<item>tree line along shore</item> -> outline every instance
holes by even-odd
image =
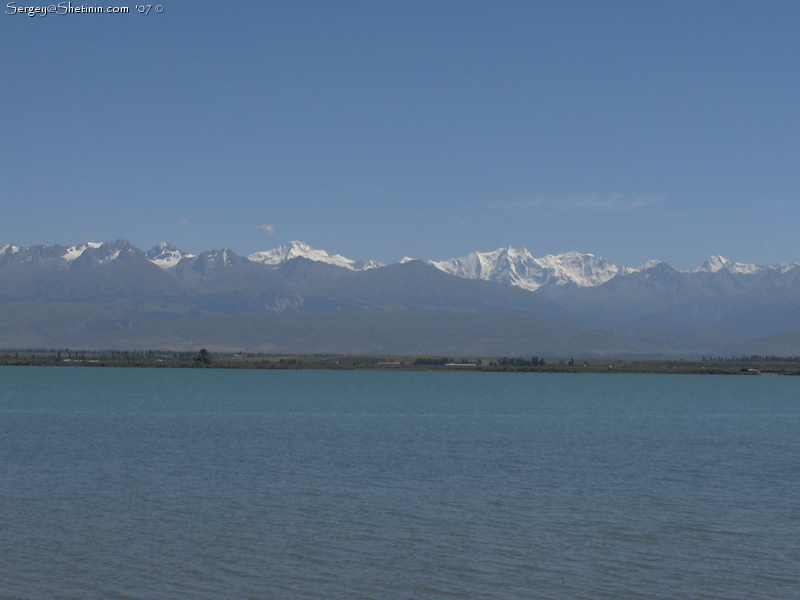
[[[278,369],[423,371],[607,373],[723,374],[760,375],[800,375],[800,357],[759,356],[703,357],[699,359],[621,358],[595,358],[493,357],[394,356],[390,355],[295,355],[235,352],[210,352],[205,349],[190,352],[153,350],[141,351],[113,351],[24,349],[20,350],[0,350],[0,365],[29,366],[175,368]]]

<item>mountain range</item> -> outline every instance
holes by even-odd
[[[164,242],[145,252],[123,240],[67,246],[0,247],[0,348],[115,348],[226,349],[273,352],[373,353],[475,355],[625,356],[692,356],[704,354],[800,354],[800,264],[763,266],[735,263],[714,255],[694,271],[681,271],[655,260],[635,269],[617,265],[601,257],[573,252],[536,258],[527,250],[509,247],[445,261],[408,260],[386,266],[376,261],[356,261],[296,242],[243,257],[228,249],[189,254]]]

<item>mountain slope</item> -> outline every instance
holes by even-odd
[[[460,356],[629,356],[672,355],[695,351],[691,344],[672,339],[667,347],[656,341],[623,333],[543,321],[529,315],[388,311],[341,311],[294,314],[267,313],[230,315],[206,313],[195,317],[177,317],[168,313],[150,313],[110,304],[44,304],[34,307],[29,304],[6,304],[0,316],[0,329],[5,348],[64,348],[196,350],[201,347],[221,351],[352,354],[369,353]]]

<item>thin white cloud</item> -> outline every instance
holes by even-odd
[[[519,208],[538,208],[563,211],[578,211],[582,210],[596,212],[610,212],[634,210],[654,205],[660,202],[661,198],[651,197],[624,198],[621,194],[616,193],[605,196],[595,194],[577,197],[551,198],[539,198],[510,203],[513,206]]]
[[[275,235],[275,231],[274,227],[270,225],[265,223],[260,223],[256,228],[270,236],[271,236]]]
[[[186,227],[191,227],[191,224],[189,220],[184,218],[184,219],[181,220],[181,224]]]

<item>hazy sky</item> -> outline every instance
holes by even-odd
[[[394,262],[405,256],[444,259],[510,245],[527,247],[535,256],[577,250],[635,267],[655,257],[680,268],[696,268],[710,253],[759,264],[800,261],[800,9],[798,2],[297,2],[166,2],[161,13],[99,14],[0,15],[0,244],[65,244],[123,238],[144,249],[164,240],[190,252],[229,247],[242,256],[296,239],[353,258]]]

